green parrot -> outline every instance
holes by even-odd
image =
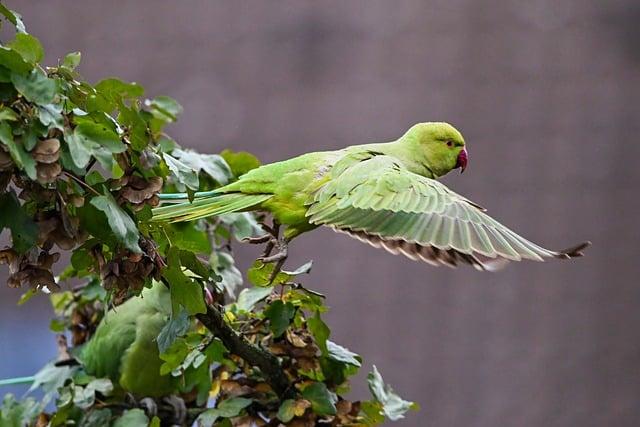
[[[197,193],[191,203],[184,193],[160,194],[163,203],[173,203],[153,209],[153,221],[186,221],[210,216],[243,211],[267,211],[274,217],[274,228],[265,228],[274,236],[252,239],[252,243],[269,242],[262,262],[275,262],[277,271],[286,257],[286,244],[296,236],[320,226],[326,226],[376,247],[435,265],[455,266],[467,263],[480,270],[494,270],[509,261],[531,260],[542,261],[546,258],[566,259],[581,256],[589,241],[563,251],[548,250],[525,239],[486,214],[485,209],[451,190],[436,180],[456,168],[465,169],[469,159],[463,135],[448,123],[429,122],[414,125],[396,141],[352,146],[336,151],[312,152],[287,160],[261,166],[243,175],[236,181],[213,191]],[[278,239],[278,228],[280,224],[286,227],[282,239]],[[269,256],[274,246],[280,249],[279,253]]]
[[[110,378],[117,389],[139,397],[162,397],[177,393],[179,386],[178,379],[170,375],[160,375],[160,367],[163,363],[159,356],[157,338],[163,328],[168,322],[171,315],[171,299],[169,290],[163,284],[155,283],[153,287],[144,289],[140,296],[131,298],[121,305],[109,311],[101,321],[92,337],[82,348],[78,357],[86,372],[91,375]]]
[[[128,393],[136,397],[149,398],[166,397],[179,392],[180,384],[178,379],[170,375],[160,375],[160,367],[163,363],[159,356],[157,337],[170,318],[172,310],[170,292],[163,284],[156,283],[150,288],[145,288],[139,296],[133,297],[121,305],[108,311],[99,324],[94,334],[87,343],[77,349],[73,354],[74,359],[65,362],[79,362],[87,373],[94,376],[110,378],[115,387],[115,394]],[[37,381],[37,376],[30,376],[0,380],[0,386],[23,384],[31,384]]]

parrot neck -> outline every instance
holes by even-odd
[[[386,143],[370,144],[367,147],[371,149],[393,157],[401,161],[408,170],[419,175],[431,178],[437,178],[438,175],[433,172],[432,168],[429,167],[426,155],[425,156],[411,144],[408,144],[401,139],[396,141]]]

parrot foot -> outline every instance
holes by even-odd
[[[150,418],[155,417],[158,413],[158,406],[153,398],[147,397],[142,399],[141,399],[138,406],[140,406]]]
[[[184,425],[188,414],[186,405],[184,401],[180,396],[172,395],[167,397],[163,398],[163,402],[170,406],[173,411],[173,420],[175,424],[180,426]]]
[[[243,239],[242,241],[251,244],[260,244],[265,243],[273,239],[273,236],[270,234],[266,234],[261,236],[255,237],[248,237]]]

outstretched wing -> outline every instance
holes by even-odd
[[[520,236],[484,213],[484,209],[465,198],[455,193],[439,182],[410,172],[399,162],[390,156],[378,155],[343,168],[336,168],[330,180],[312,196],[307,214],[310,223],[327,226],[377,247],[381,247],[394,254],[402,254],[414,260],[421,260],[436,265],[444,264],[452,267],[464,262],[482,270],[494,270],[509,261],[519,261],[525,259],[541,261],[545,258],[570,258],[583,255],[579,252],[586,247],[587,243],[565,251],[552,251],[541,247]]]

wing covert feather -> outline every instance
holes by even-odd
[[[580,251],[586,246],[580,245],[570,250],[557,252],[543,248],[527,240],[487,215],[481,207],[452,191],[438,181],[412,173],[402,166],[398,160],[386,155],[376,155],[368,158],[364,158],[348,167],[341,167],[331,172],[331,179],[312,196],[309,202],[307,217],[311,224],[328,226],[362,241],[396,254],[402,254],[412,259],[425,261],[431,264],[455,266],[461,263],[470,264],[480,270],[492,270],[510,261],[526,259],[541,261],[545,258],[568,258],[581,255]]]

